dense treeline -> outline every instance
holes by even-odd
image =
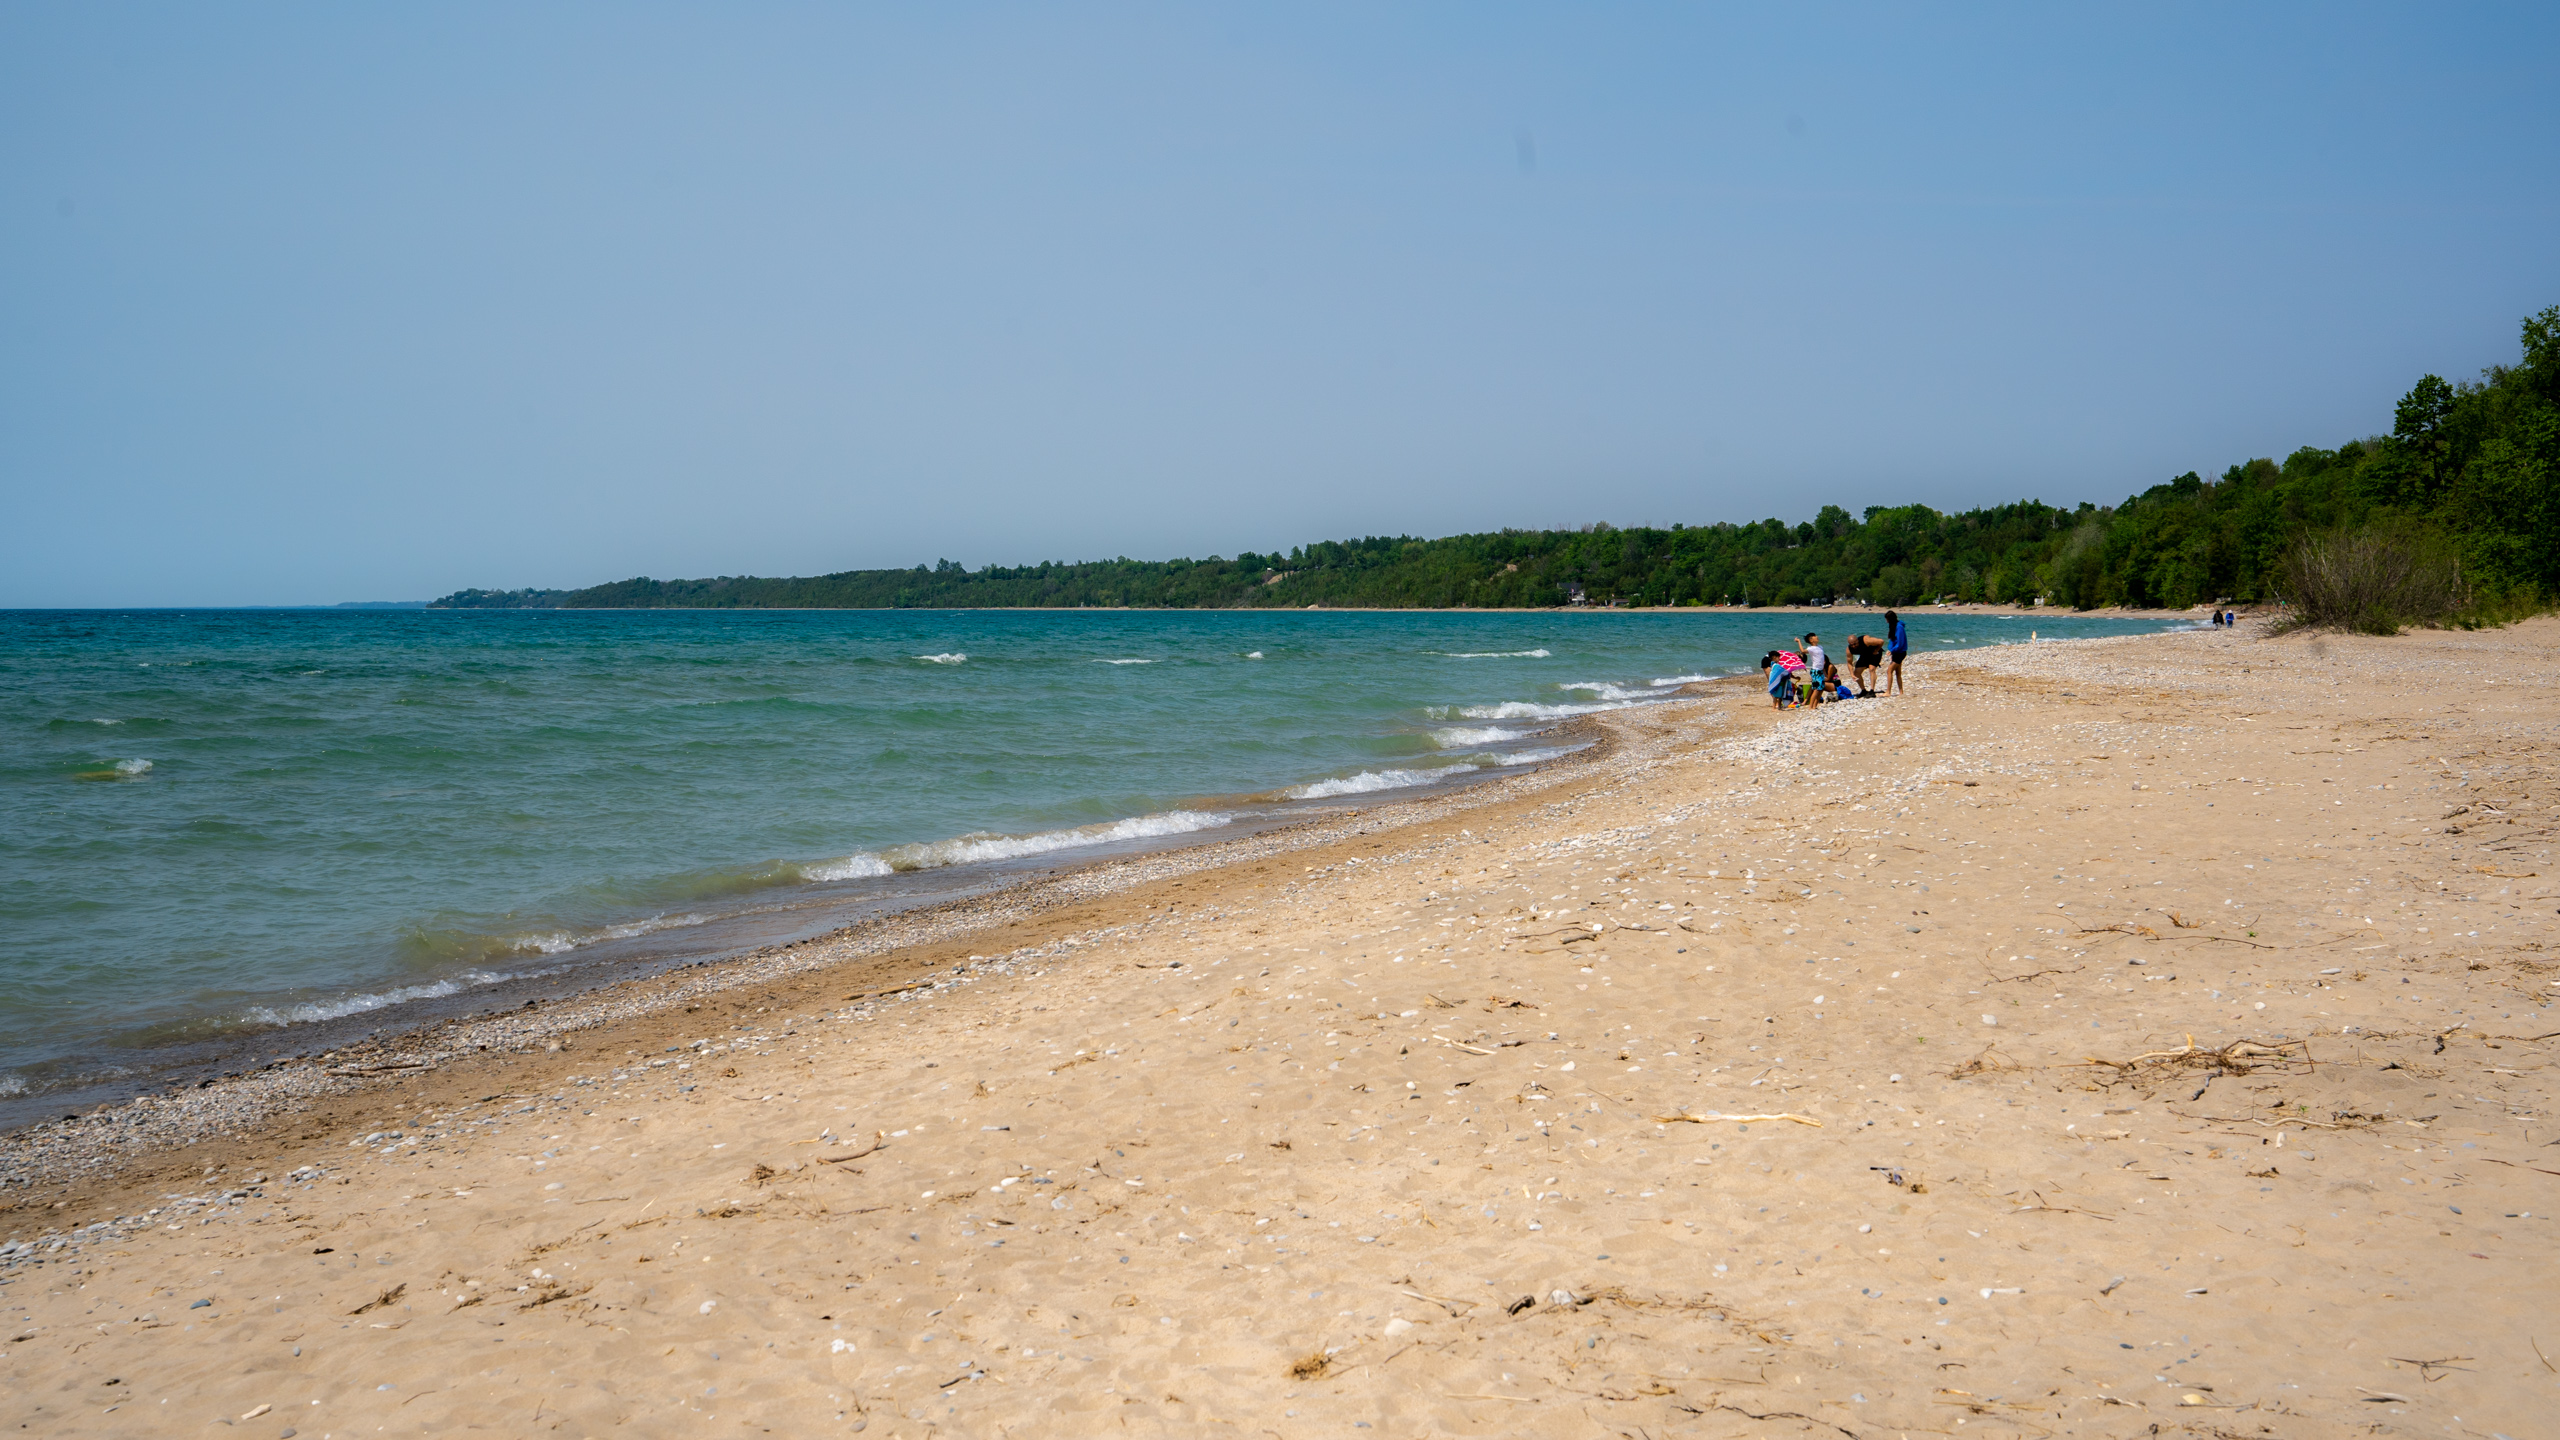
[[[1485,533],[1444,538],[1376,537],[1205,560],[1062,562],[972,570],[955,563],[785,579],[626,580],[580,590],[462,591],[433,603],[446,608],[835,608],[1101,606],[1204,608],[1338,606],[1397,608],[1800,603],[1842,598],[1902,606],[1932,598],[2095,607],[2274,600],[2288,549],[2309,535],[2386,527],[2422,533],[2458,557],[2470,603],[2512,609],[2560,594],[2560,306],[2524,321],[2522,360],[2457,384],[2426,375],[2399,405],[2391,433],[2234,465],[2211,481],[2191,472],[2108,507],[2057,508],[2033,501],[1944,515],[1926,506],[1870,507],[1861,518],[1827,505],[1811,521]]]

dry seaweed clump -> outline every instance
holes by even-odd
[[[1323,1377],[1331,1367],[1332,1361],[1330,1356],[1319,1348],[1293,1362],[1286,1371],[1291,1378],[1299,1380],[1309,1380]]]

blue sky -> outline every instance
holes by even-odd
[[[2382,430],[2410,381],[2514,358],[2517,320],[2560,296],[2560,7],[1282,6],[7,6],[0,26],[0,605],[217,604],[423,598],[463,586],[1262,550],[1353,534],[1807,517],[1822,504],[2113,501],[2174,474]]]

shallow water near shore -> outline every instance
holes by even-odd
[[[300,1028],[360,1016],[395,1024],[402,1008],[537,974],[609,980],[631,965],[794,937],[866,912],[981,887],[1024,869],[1237,833],[1322,806],[1395,799],[1556,757],[1559,724],[1740,670],[1811,623],[1833,645],[1878,614],[1283,612],[503,612],[145,611],[0,614],[0,1102],[131,1081],[244,1047],[293,1053]],[[1915,683],[1940,648],[2174,628],[2158,620],[1914,615]]]

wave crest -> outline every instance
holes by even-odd
[[[1526,650],[1499,652],[1437,652],[1448,658],[1550,658],[1552,652],[1542,647]]]
[[[328,1001],[309,1001],[283,1006],[253,1006],[241,1013],[240,1020],[250,1025],[276,1027],[325,1021],[422,999],[438,998],[516,978],[502,973],[474,970],[428,984],[398,987],[378,992],[363,992]]]
[[[1495,763],[1505,768],[1540,763],[1559,758],[1590,748],[1590,741],[1580,744],[1537,748],[1510,753],[1496,757]]]
[[[1325,780],[1287,789],[1283,793],[1293,799],[1319,799],[1430,784],[1449,774],[1450,770],[1429,771],[1390,769],[1364,772],[1350,776]]]
[[[1449,727],[1433,731],[1431,737],[1435,744],[1444,748],[1497,744],[1520,738],[1528,732],[1492,726],[1480,727]]]
[[[981,832],[950,839],[891,847],[875,852],[861,852],[836,861],[803,867],[803,873],[813,880],[868,878],[958,865],[1022,858],[1056,851],[1196,832],[1230,824],[1229,816],[1201,811],[1173,811],[1069,829],[1012,836]]]
[[[1454,718],[1500,720],[1531,719],[1543,720],[1569,718],[1623,707],[1611,704],[1569,704],[1547,705],[1516,701],[1497,704],[1457,707],[1453,712],[1444,709],[1434,718]]]
[[[914,656],[917,660],[929,663],[949,665],[965,663],[970,657],[964,652],[950,652],[946,653]]]
[[[654,916],[644,920],[607,926],[585,933],[559,931],[510,937],[509,948],[520,951],[529,950],[548,955],[563,953],[607,940],[631,938],[669,929],[684,928],[707,923],[710,917],[696,913]]]

